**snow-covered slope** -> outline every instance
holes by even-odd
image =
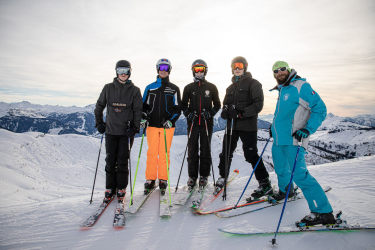
[[[77,135],[45,135],[34,132],[19,134],[0,129],[0,249],[234,249],[272,249],[270,236],[258,236],[244,237],[232,236],[219,232],[216,228],[244,226],[262,230],[275,230],[281,210],[280,206],[229,219],[222,219],[213,215],[201,216],[193,214],[188,206],[171,208],[173,214],[170,219],[161,219],[158,215],[158,189],[135,215],[126,215],[126,227],[122,230],[113,230],[112,223],[115,207],[112,203],[94,227],[82,232],[78,226],[99,206],[103,196],[105,176],[104,169],[105,149],[102,149],[93,203],[89,204],[92,186],[100,143],[100,139]],[[359,223],[364,226],[375,226],[375,208],[373,204],[375,189],[373,177],[375,173],[375,156],[371,156],[309,167],[311,174],[324,186],[330,185],[334,189],[327,194],[335,211],[342,210],[344,219],[351,223]],[[278,235],[278,249],[374,249],[374,232],[368,232],[332,233],[313,233],[286,235]],[[218,198],[213,204],[212,208],[235,203],[240,195],[252,170],[241,154],[242,147],[238,147],[232,165],[240,170],[240,174],[228,190],[228,198],[225,202]],[[176,184],[186,143],[186,136],[175,136],[171,150],[171,178],[172,190]],[[309,212],[305,200],[300,200],[287,205],[281,227],[289,227]],[[139,167],[136,188],[136,196],[142,192],[144,177],[147,142],[145,142]],[[213,159],[216,179],[218,176],[217,166],[221,143],[220,134],[216,133],[213,137]],[[132,154],[132,165],[133,181],[141,138],[136,138]],[[185,163],[180,183],[180,188],[187,182],[187,168]],[[256,181],[252,180],[244,196],[248,197],[251,192],[257,185]],[[275,174],[271,172],[270,177],[274,185],[278,182]],[[269,145],[265,154],[269,162],[273,160],[269,158],[271,145]],[[265,141],[260,141],[258,145],[259,149],[263,148]]]

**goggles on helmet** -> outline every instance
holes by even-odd
[[[207,69],[203,66],[195,66],[197,67],[193,67],[193,72],[196,73],[200,73],[198,72],[204,73],[206,70]]]
[[[160,64],[158,69],[160,70],[158,71],[164,71],[169,72],[170,66],[166,64]]]
[[[276,74],[280,71],[283,72],[287,70],[287,67],[281,67],[281,68],[274,70],[273,71],[274,74]]]
[[[116,69],[117,74],[119,75],[126,74],[124,75],[129,75],[130,73],[130,71],[131,69],[127,67],[120,67]]]
[[[232,63],[232,68],[233,70],[237,69],[237,68],[241,70],[244,69],[245,65],[242,63],[234,63],[233,65]]]

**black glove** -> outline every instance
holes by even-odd
[[[269,138],[272,138],[272,129],[271,131],[272,123],[269,128]]]
[[[98,132],[102,134],[105,133],[106,128],[106,124],[103,122],[101,123],[97,126],[97,128]]]
[[[202,116],[204,120],[210,120],[212,117],[211,112],[204,110],[201,114],[201,118]]]
[[[125,131],[125,135],[130,138],[133,138],[138,131],[138,129],[131,127],[130,127]]]
[[[304,129],[301,129],[295,132],[292,136],[293,136],[299,141],[301,141],[302,138],[307,138],[310,134],[310,133],[307,129],[303,128]]]
[[[227,120],[229,118],[228,115],[228,107],[229,106],[225,105],[224,106],[221,113],[221,118],[225,120]]]
[[[142,119],[145,120],[149,121],[151,117],[150,117],[148,113],[144,112],[142,114]]]
[[[198,116],[196,111],[192,112],[190,112],[187,116],[188,121],[190,122],[194,122],[195,120]]]
[[[228,110],[228,118],[231,119],[236,119],[237,117],[237,111],[234,107],[230,107]]]

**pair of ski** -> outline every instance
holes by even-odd
[[[123,198],[117,198],[117,202],[116,207],[115,214],[113,222],[113,227],[117,228],[121,228],[125,226],[125,211],[124,207],[125,197]],[[113,196],[107,203],[103,202],[96,211],[87,218],[81,225],[81,227],[88,228],[94,226],[94,225],[98,220],[105,210],[109,205],[115,198],[115,196]]]

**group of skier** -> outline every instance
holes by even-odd
[[[222,108],[217,87],[206,80],[208,69],[206,62],[200,59],[194,61],[191,67],[194,81],[185,86],[181,101],[180,88],[168,80],[172,67],[170,60],[162,58],[156,64],[157,80],[147,86],[142,97],[140,89],[134,85],[130,79],[132,69],[130,63],[124,59],[116,63],[116,75],[112,82],[105,85],[98,99],[95,110],[96,127],[101,134],[105,133],[106,157],[106,186],[104,202],[108,202],[115,194],[119,199],[124,198],[129,176],[128,161],[135,134],[139,132],[141,127],[147,130],[148,151],[147,152],[145,194],[154,188],[158,178],[160,190],[166,190],[168,183],[168,175],[170,159],[170,149],[172,142],[176,123],[182,111],[186,118],[188,125],[188,171],[189,177],[187,185],[191,188],[195,186],[199,177],[198,186],[203,187],[207,185],[212,166],[211,143],[215,114]],[[271,196],[278,201],[286,198],[291,172],[298,151],[293,180],[302,191],[308,202],[311,213],[300,221],[309,225],[334,223],[332,208],[322,188],[307,169],[304,156],[309,136],[316,131],[325,118],[327,112],[325,104],[320,97],[302,77],[285,62],[277,61],[272,68],[277,84],[272,90],[278,90],[279,94],[273,122],[270,128],[270,137],[274,138],[272,153],[279,191],[274,193],[267,171],[257,149],[257,118],[263,107],[264,97],[261,83],[252,77],[248,69],[248,63],[244,57],[238,56],[231,61],[232,82],[226,90],[221,117],[228,121],[218,168],[220,175],[215,184],[216,190],[224,188],[237,142],[241,138],[245,160],[255,168],[255,176],[260,186],[246,200],[251,201],[264,196]],[[103,110],[107,108],[106,122],[103,119]],[[294,196],[294,189],[290,188],[289,197]]]

